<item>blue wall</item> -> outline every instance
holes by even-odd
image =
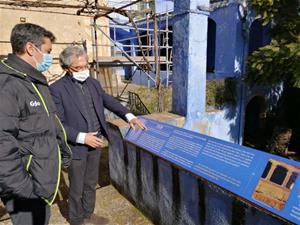
[[[223,79],[227,77],[233,77],[240,76],[242,71],[243,61],[244,42],[243,39],[243,25],[239,17],[238,12],[238,4],[230,4],[229,6],[215,10],[209,16],[210,19],[216,23],[216,31],[215,44],[210,46],[210,40],[208,46],[213,48],[208,48],[208,63],[211,67],[214,67],[214,73],[208,72],[208,79]],[[135,82],[141,81],[138,84],[144,85],[147,84],[147,77],[142,73],[138,73],[138,77]],[[159,27],[164,30],[165,27],[165,21],[163,20],[159,22]],[[170,19],[169,26],[173,26],[174,22],[174,19]],[[133,36],[136,34],[128,33],[128,38]],[[141,27],[145,27],[145,24],[141,24]],[[150,25],[151,29],[153,26],[151,23]],[[161,7],[165,6],[163,3]],[[120,36],[123,36],[120,32]],[[213,62],[216,64],[213,66]]]
[[[227,77],[235,77],[241,75],[241,68],[242,62],[244,41],[243,38],[242,23],[239,17],[238,12],[238,4],[231,4],[227,7],[218,9],[210,14],[210,18],[215,21],[217,25],[216,42],[216,60],[214,78],[220,79]]]
[[[206,77],[207,80],[217,80],[231,77],[236,79],[237,83],[236,88],[236,105],[226,105],[220,110],[215,110],[211,112],[204,112],[200,118],[196,116],[192,116],[187,119],[186,128],[213,136],[228,141],[236,143],[242,143],[246,105],[254,96],[264,96],[269,109],[275,104],[281,92],[274,92],[274,88],[257,87],[253,88],[246,87],[244,83],[240,79],[245,72],[245,61],[248,55],[249,41],[251,42],[251,46],[259,46],[270,43],[270,38],[267,33],[267,28],[262,28],[256,25],[251,27],[254,21],[255,16],[255,12],[250,12],[246,20],[241,19],[238,10],[239,3],[232,3],[224,7],[215,10],[209,14],[210,24],[213,20],[216,25],[215,35],[215,40],[208,40],[207,59],[208,71]],[[173,95],[173,102],[184,108],[188,102],[194,102],[198,104],[197,96],[193,95],[185,99],[181,92],[174,90],[177,94]],[[137,84],[154,86],[154,82],[150,81],[142,71],[138,71],[132,81]],[[197,82],[190,86],[185,85],[185,74],[184,76],[176,81],[172,76],[169,78],[175,82],[179,83],[178,90],[189,88],[198,88],[200,96],[205,93],[205,89],[197,87]],[[173,61],[187,60],[190,55],[184,56],[177,49],[173,49]],[[164,11],[166,3],[169,9],[173,9],[173,1],[162,1],[157,1],[157,9]],[[191,39],[196,38],[200,34],[201,26],[191,32],[181,32]],[[118,30],[118,38],[131,37],[135,36],[134,32],[129,33],[123,32]],[[168,22],[172,27],[178,18],[175,17]],[[262,31],[261,35],[251,34],[250,30],[255,31]],[[208,27],[209,37],[213,39],[213,31]],[[166,81],[166,72],[161,72],[162,80]],[[159,24],[162,29],[166,26],[163,19]],[[180,37],[179,33],[174,33],[174,39]],[[177,10],[186,7],[177,5]],[[199,59],[199,64],[203,64],[203,59]],[[184,1],[178,1],[178,4],[185,4]],[[139,26],[146,27],[145,22]],[[208,68],[214,68],[213,72]],[[154,78],[154,72],[150,74]],[[149,27],[154,27],[151,23]],[[172,68],[182,70],[181,68]],[[196,74],[198,69],[195,69]],[[178,73],[185,73],[183,71]]]
[[[163,13],[167,11],[165,10],[172,11],[173,11],[174,7],[174,0],[158,0],[154,1],[156,2],[156,13]]]
[[[243,69],[243,65],[245,57],[245,49],[249,43],[245,43],[244,36],[244,31],[245,25],[238,14],[238,4],[232,3],[225,7],[220,8],[210,13],[209,18],[216,23],[216,30],[215,45],[210,45],[210,40],[208,46],[213,48],[208,48],[208,60],[210,65],[213,66],[212,63],[215,62],[214,66],[215,70],[213,73],[209,72],[208,75],[208,79],[223,79],[227,77],[234,77],[241,76]],[[117,35],[118,39],[133,37],[135,36],[135,31],[128,32],[121,29],[117,29]],[[254,43],[254,46],[261,46],[270,42],[270,38],[268,37],[266,28],[261,28],[265,34],[257,41],[262,43]],[[173,1],[167,1],[161,0],[157,2],[157,8],[162,9],[166,7],[167,4],[173,10]],[[159,27],[164,30],[165,27],[165,21],[161,20],[159,23]],[[144,81],[140,84],[147,84],[146,79],[138,78],[139,81]],[[169,26],[173,26],[174,19],[169,20]],[[146,27],[146,23],[141,23],[140,27]],[[111,37],[113,36],[113,32],[111,28]],[[246,26],[250,29],[249,22]],[[153,28],[153,24],[150,24],[150,28]],[[143,73],[139,76],[145,77]],[[248,20],[253,20],[253,16]],[[259,28],[255,29],[259,31]]]

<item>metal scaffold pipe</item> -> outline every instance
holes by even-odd
[[[126,58],[136,66],[145,73],[147,77],[155,83],[156,82],[155,79],[153,79],[149,73],[143,68],[133,60],[131,58],[129,54],[124,51],[123,50],[122,48],[115,43],[113,39],[102,30],[100,26],[97,26],[97,29],[106,37],[113,43],[115,47],[116,47],[123,53]],[[97,62],[96,62],[97,64],[99,63]]]

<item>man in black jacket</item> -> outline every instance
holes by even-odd
[[[55,106],[51,97],[46,79],[41,72],[46,71],[52,62],[52,58],[50,54],[55,37],[52,33],[37,25],[28,23],[18,24],[13,28],[11,35],[11,42],[13,53],[8,55],[8,58],[0,62],[0,195],[1,199],[4,203],[14,225],[28,225],[32,224],[37,225],[48,224],[50,213],[50,205],[53,203],[58,191],[61,168],[61,164],[66,167],[70,164],[71,158],[71,151],[66,141],[66,135],[64,129],[55,112]]]
[[[98,180],[99,162],[101,147],[103,142],[99,135],[101,135],[109,139],[104,112],[104,108],[106,108],[129,122],[130,126],[145,129],[144,124],[132,114],[113,97],[105,93],[98,81],[89,76],[88,60],[87,55],[84,49],[78,46],[69,46],[60,55],[60,63],[63,69],[67,72],[64,77],[50,86],[50,90],[57,108],[59,116],[66,129],[68,140],[73,152],[73,159],[69,171],[70,188],[69,197],[69,212],[70,224],[79,225],[85,222],[99,225],[106,223],[104,219],[93,214],[95,205],[96,191],[96,185]]]

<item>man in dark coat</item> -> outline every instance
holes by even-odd
[[[98,179],[99,163],[101,148],[103,141],[99,136],[103,136],[109,139],[107,129],[104,112],[104,108],[106,108],[125,120],[127,120],[131,126],[144,129],[144,124],[132,114],[113,97],[105,93],[97,80],[90,77],[87,54],[84,49],[78,46],[69,46],[60,55],[60,63],[62,67],[67,73],[64,77],[50,86],[50,90],[58,111],[58,115],[66,129],[68,141],[72,149],[73,155],[73,159],[69,171],[70,188],[69,197],[69,217],[71,225],[79,225],[84,223],[103,224],[107,222],[105,219],[94,214],[96,194],[96,186]]]
[[[52,33],[39,26],[34,24],[25,23],[23,24],[17,24],[13,29],[11,35],[11,42],[13,53],[8,55],[8,58],[0,62],[0,196],[9,214],[14,225],[39,225],[48,224],[50,213],[50,206],[54,201],[58,191],[61,169],[61,163],[66,167],[71,163],[71,150],[66,141],[64,129],[59,119],[56,115],[55,106],[50,94],[47,82],[42,72],[48,69],[52,62],[52,58],[50,54],[55,37]]]

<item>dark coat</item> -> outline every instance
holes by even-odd
[[[67,166],[71,163],[71,151],[67,144],[63,128],[56,114],[56,110],[50,94],[47,82],[43,74],[38,71],[33,67],[15,55],[9,55],[7,60],[2,60],[0,64],[0,196],[14,195],[20,197],[30,198],[41,197],[51,206],[57,193],[61,170],[61,157]]]
[[[78,100],[75,84],[72,80],[71,75],[67,74],[65,76],[50,86],[50,91],[58,111],[58,115],[62,122],[66,130],[67,135],[69,144],[73,152],[73,159],[80,159],[88,150],[88,146],[76,143],[76,139],[79,132],[88,132],[88,125],[87,120],[84,115],[83,109]],[[125,115],[130,112],[126,107],[122,106],[120,102],[113,97],[105,93],[100,84],[96,79],[90,77],[85,81],[90,91],[95,108],[97,116],[99,120],[101,128],[101,131],[106,138],[109,139],[107,128],[107,124],[105,118],[104,112],[104,108],[106,108],[114,113],[126,121]]]

